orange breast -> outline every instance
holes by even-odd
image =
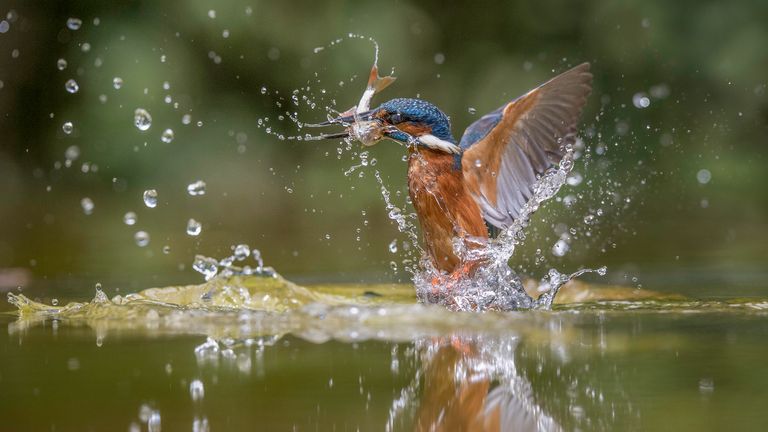
[[[459,259],[453,252],[453,237],[488,237],[487,229],[481,215],[480,208],[469,193],[464,184],[462,171],[454,169],[454,155],[430,149],[419,149],[410,153],[408,175],[409,193],[420,222],[427,250],[431,257],[436,268],[449,272],[453,271],[459,263]]]

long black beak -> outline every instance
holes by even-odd
[[[349,131],[345,131],[343,132],[328,134],[322,134],[315,136],[308,136],[304,139],[306,140],[315,140],[334,139],[345,138],[349,137]],[[308,126],[310,125],[306,125],[304,126]]]
[[[331,125],[340,124],[345,126],[353,123],[358,120],[370,120],[372,113],[373,115],[374,110],[370,110],[365,112],[354,114],[343,115],[336,118],[327,120],[327,121],[315,124],[304,124],[303,127],[323,127]]]

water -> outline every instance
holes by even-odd
[[[187,235],[193,236],[197,236],[201,233],[202,229],[202,224],[194,219],[190,218],[187,223],[186,231]]]
[[[141,131],[147,131],[151,126],[152,122],[152,118],[149,112],[142,108],[137,108],[134,112],[134,123],[135,127]]]
[[[65,83],[65,88],[68,93],[74,94],[78,92],[79,90],[79,84],[73,79],[68,79]]]
[[[142,195],[143,201],[146,207],[151,208],[156,208],[158,201],[158,192],[154,189],[149,189],[144,191]]]
[[[132,424],[147,429],[239,430],[258,425],[263,429],[458,430],[498,421],[509,430],[718,430],[722,424],[733,430],[759,430],[768,425],[768,415],[760,408],[768,393],[768,378],[758,373],[768,353],[764,340],[768,333],[768,299],[690,299],[640,290],[570,282],[563,287],[554,310],[473,314],[417,304],[411,285],[333,285],[301,287],[276,276],[216,278],[203,285],[161,288],[85,303],[41,304],[13,294],[11,298],[21,315],[0,314],[7,331],[0,332],[0,415],[9,430],[130,430]],[[47,407],[35,415],[25,414],[31,406]],[[209,301],[201,297],[216,287]]]
[[[207,186],[205,182],[201,180],[198,180],[189,184],[187,187],[187,191],[190,196],[198,196],[206,194],[206,186]]]
[[[169,128],[164,130],[161,136],[161,141],[165,143],[170,143],[174,140],[175,136],[174,131]]]

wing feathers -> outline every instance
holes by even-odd
[[[491,224],[499,228],[506,228],[518,217],[521,209],[531,197],[537,177],[560,160],[564,154],[566,146],[574,141],[577,121],[591,91],[592,76],[589,70],[589,64],[584,63],[556,77],[496,111],[485,116],[468,127],[461,142],[461,147],[465,149],[462,161],[463,174],[470,190],[483,211],[484,218]]]

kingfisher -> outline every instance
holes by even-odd
[[[532,197],[536,180],[549,169],[558,165],[575,139],[578,121],[592,88],[592,76],[589,63],[583,63],[555,77],[482,117],[467,127],[459,141],[454,138],[450,118],[433,104],[422,99],[400,98],[390,100],[373,109],[369,108],[372,97],[394,81],[394,76],[380,77],[375,63],[371,71],[366,89],[357,106],[326,121],[312,126],[343,125],[344,132],[319,135],[316,139],[354,138],[367,147],[387,139],[404,144],[408,152],[408,190],[420,224],[426,251],[434,267],[455,280],[477,270],[479,262],[462,262],[454,250],[454,239],[459,239],[472,247],[483,243],[511,225],[519,217],[526,202]]]

